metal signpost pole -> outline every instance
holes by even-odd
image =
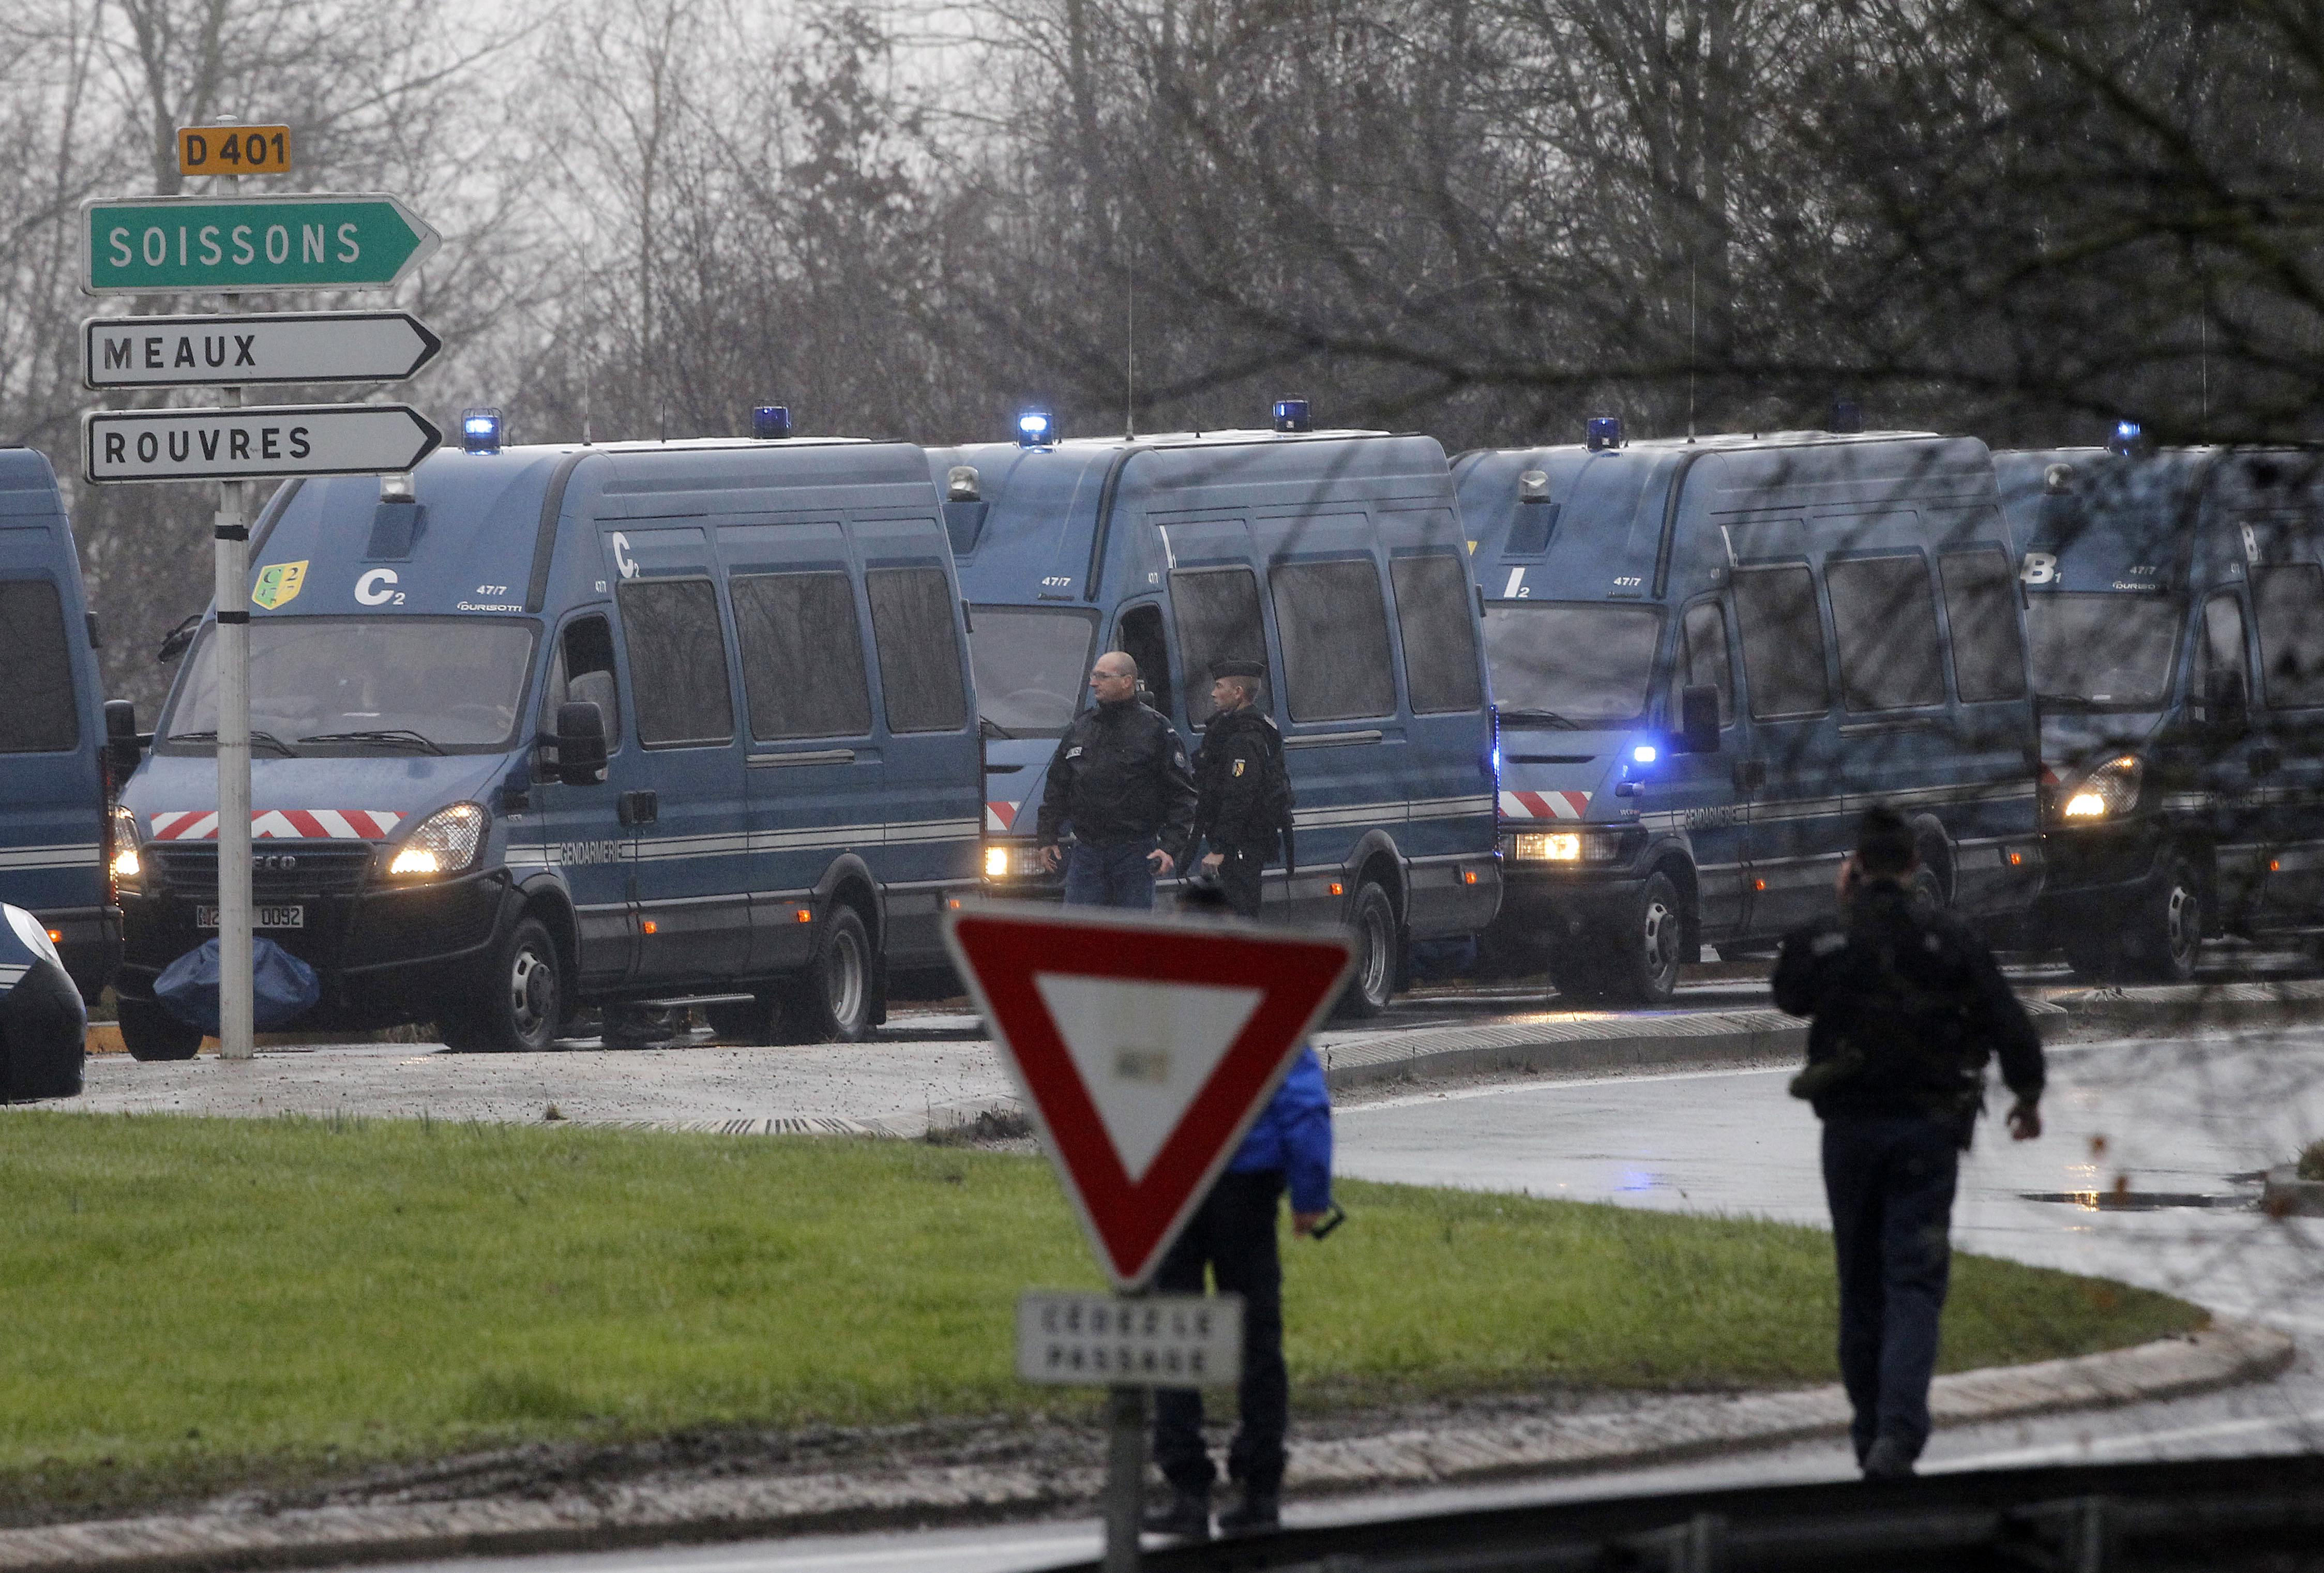
[[[1140,1564],[1140,1523],[1143,1513],[1147,1446],[1147,1389],[1138,1385],[1116,1384],[1108,1389],[1108,1463],[1104,1501],[1105,1541],[1102,1573],[1137,1573]]]
[[[217,846],[221,1055],[234,1061],[254,1056],[254,952],[252,888],[247,481],[222,480],[214,531],[217,621],[217,724],[216,748],[218,816]],[[213,195],[238,195],[239,177],[226,174],[212,178]],[[241,406],[244,390],[235,385],[223,390],[226,407]],[[226,294],[227,311],[239,308],[239,294]]]

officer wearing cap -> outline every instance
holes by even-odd
[[[1190,843],[1195,794],[1184,748],[1171,722],[1139,701],[1137,663],[1122,651],[1102,654],[1093,667],[1088,685],[1094,702],[1065,732],[1048,767],[1036,833],[1042,866],[1051,871],[1065,867],[1065,903],[1151,910],[1154,878],[1169,876],[1185,860]],[[1068,862],[1059,841],[1069,825],[1076,839]]]
[[[1850,1440],[1868,1479],[1909,1476],[1932,1429],[1928,1400],[1950,1272],[1949,1227],[1960,1150],[1968,1147],[1983,1103],[1986,1064],[1997,1053],[2004,1080],[2016,1098],[2007,1120],[2015,1140],[2038,1137],[2044,1066],[2039,1036],[1984,944],[1957,918],[1914,903],[1913,886],[1920,858],[1912,827],[1895,809],[1877,805],[1862,815],[1855,852],[1842,862],[1838,882],[1839,913],[1785,935],[1772,981],[1775,1004],[1789,1014],[1811,1016],[1807,1065],[1791,1085],[1823,1121],[1821,1156],[1840,1278],[1839,1363],[1853,1412]]]
[[[1256,704],[1267,671],[1262,662],[1224,659],[1212,666],[1213,713],[1193,765],[1198,796],[1193,829],[1207,848],[1200,867],[1216,881],[1236,915],[1258,917],[1261,903],[1261,870],[1282,842],[1286,872],[1291,866],[1291,796],[1281,738],[1273,719]]]

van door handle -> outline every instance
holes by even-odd
[[[1763,786],[1766,779],[1766,766],[1764,761],[1757,759],[1737,759],[1732,768],[1733,784],[1738,791],[1753,792]]]
[[[622,792],[616,803],[620,823],[626,827],[652,823],[658,822],[658,793],[652,789],[638,789]]]

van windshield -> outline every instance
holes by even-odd
[[[528,622],[475,619],[300,617],[255,620],[249,629],[251,725],[286,752],[397,750],[417,752],[497,750],[511,742],[530,665],[536,629]],[[160,731],[165,741],[208,744],[218,728],[215,623],[204,627],[179,694]]]
[[[1489,604],[1482,623],[1495,702],[1504,718],[1519,723],[1528,719],[1619,725],[1637,720],[1645,711],[1662,618],[1659,608],[1626,604],[1516,602]]]
[[[2132,709],[2161,709],[2168,701],[2173,654],[2185,613],[2184,603],[2174,597],[2115,593],[2052,593],[2029,595],[2026,620],[2031,639],[2030,662],[2036,692],[2046,701]]]
[[[1093,615],[1070,611],[978,605],[973,608],[970,643],[981,718],[1012,737],[1061,735],[1076,713],[1092,660],[1097,623]]]

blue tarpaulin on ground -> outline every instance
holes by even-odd
[[[321,992],[314,969],[267,938],[254,938],[254,1028],[264,1031],[289,1024],[316,1004]],[[154,985],[155,997],[180,1019],[215,1037],[220,1031],[220,943],[213,938],[172,961],[160,975]]]

